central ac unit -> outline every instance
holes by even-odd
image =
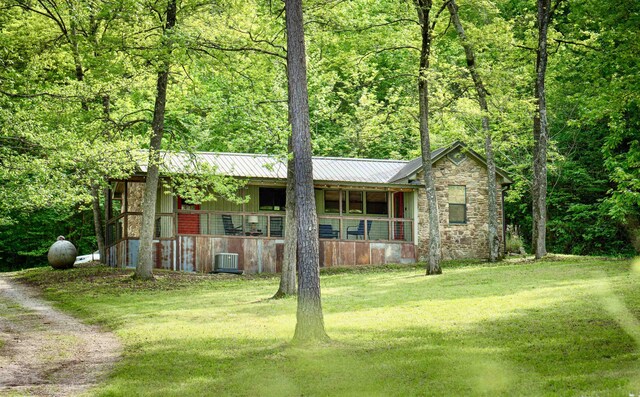
[[[214,268],[213,273],[228,273],[241,274],[244,272],[238,268],[238,254],[234,253],[221,253],[215,255],[214,260]]]

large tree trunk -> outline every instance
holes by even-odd
[[[157,191],[159,179],[160,152],[164,128],[165,107],[170,66],[170,59],[164,58],[162,70],[158,71],[156,97],[152,127],[153,134],[150,140],[147,173],[142,209],[143,214],[140,235],[140,241],[138,263],[133,277],[145,280],[153,279],[152,247],[155,222]],[[165,34],[175,26],[177,9],[176,0],[172,0],[167,4]],[[166,40],[161,44],[170,48],[170,43]]]
[[[418,82],[419,100],[419,113],[422,159],[429,215],[429,240],[428,261],[426,275],[442,274],[442,270],[440,266],[441,256],[441,241],[439,229],[439,216],[434,178],[432,168],[428,115],[429,111],[428,92],[428,75],[431,39],[432,40],[429,14],[431,10],[432,0],[414,0],[420,22],[422,41]]]
[[[548,130],[546,104],[545,81],[548,54],[547,53],[547,36],[550,19],[550,0],[537,0],[538,10],[537,14],[538,32],[538,44],[536,66],[536,79],[535,90],[537,107],[534,122],[534,172],[532,193],[533,199],[533,245],[535,258],[540,259],[546,255],[546,206],[547,184],[547,158]]]
[[[292,139],[290,136],[288,147],[287,185],[286,188],[286,218],[285,231],[284,260],[281,272],[281,276],[279,288],[274,297],[276,299],[297,294],[296,293],[297,245],[296,203],[295,190],[295,163],[291,155],[292,151]]]
[[[285,0],[287,39],[287,66],[289,101],[289,118],[291,123],[294,161],[297,229],[298,233],[297,253],[299,269],[299,278],[297,316],[297,322],[293,340],[297,342],[306,342],[324,340],[328,338],[325,332],[321,302],[319,271],[319,250],[318,231],[313,180],[306,68],[302,0]]]
[[[468,40],[458,14],[458,7],[454,0],[450,0],[447,6],[465,52],[467,66],[475,86],[478,98],[479,105],[483,113],[482,120],[482,126],[485,137],[485,151],[487,163],[488,179],[487,177],[488,197],[488,233],[489,261],[494,262],[498,260],[500,255],[500,240],[498,234],[498,217],[497,194],[496,169],[492,146],[492,139],[489,122],[488,113],[488,107],[486,99],[487,93],[476,67],[475,55],[471,44]]]

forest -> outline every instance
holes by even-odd
[[[48,248],[61,233],[86,254],[97,249],[93,212],[99,211],[107,178],[123,178],[134,171],[138,149],[148,149],[154,126],[154,106],[160,74],[167,71],[163,149],[173,150],[286,154],[290,130],[287,101],[287,32],[282,1],[202,1],[0,0],[0,267],[16,269],[43,264]],[[546,244],[548,252],[584,255],[630,256],[640,251],[640,5],[636,1],[552,0],[547,40],[546,101],[548,123]],[[401,0],[308,0],[304,8],[310,127],[313,155],[390,159],[413,159],[421,154],[418,83],[421,45],[421,21],[414,2]],[[538,37],[535,2],[519,0],[456,1],[459,20],[475,53],[475,71],[482,79],[486,95],[486,111],[481,109],[465,52],[448,6],[452,1],[431,3],[429,89],[429,119],[432,150],[459,140],[484,154],[483,118],[488,118],[496,163],[515,180],[506,197],[506,218],[514,245],[520,239],[526,251],[531,252],[536,64]],[[176,5],[172,25],[166,16],[167,3]]]

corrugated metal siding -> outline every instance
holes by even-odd
[[[245,204],[245,212],[258,212],[259,208],[259,187],[254,185],[249,185],[245,189],[250,198],[249,202]]]
[[[162,213],[173,213],[174,203],[174,198],[171,192],[171,188],[166,187],[161,183],[158,190],[158,195],[157,206],[156,211]]]
[[[201,209],[207,211],[227,211],[238,212],[242,211],[242,204],[238,204],[228,201],[221,197],[217,197],[216,201],[206,201],[201,204]],[[242,193],[239,195],[242,196]]]
[[[195,271],[196,263],[195,264],[196,254],[196,238],[191,236],[178,236],[178,270],[191,272]]]
[[[215,255],[219,253],[236,253],[239,257],[239,268],[248,273],[276,272],[280,271],[283,259],[283,243],[274,239],[230,238],[199,236],[180,236],[177,241],[165,240],[154,243],[154,254],[153,258],[156,268],[173,269],[172,262],[178,260],[175,270],[191,272],[211,272]],[[324,267],[392,263],[415,263],[415,246],[410,243],[380,243],[365,241],[342,241],[320,240],[320,265]],[[117,245],[109,248],[109,265],[122,268],[127,267],[132,268],[137,265],[139,240],[120,241]]]
[[[139,240],[128,240],[127,255],[127,267],[131,268],[135,268],[136,267],[138,262],[139,246]]]

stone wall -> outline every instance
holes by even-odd
[[[489,258],[487,233],[488,227],[488,205],[487,170],[484,165],[469,155],[465,155],[464,159],[457,164],[446,156],[436,162],[433,167],[435,179],[440,220],[440,229],[442,241],[442,258],[446,260],[468,258]],[[465,224],[450,224],[448,206],[448,185],[466,185],[466,201],[467,215]],[[418,195],[418,260],[425,260],[428,249],[429,235],[428,207],[425,189],[420,189]],[[500,246],[501,254],[503,251],[502,202],[501,184],[498,176],[498,190],[497,194]],[[423,182],[423,172],[419,172],[418,179]]]

